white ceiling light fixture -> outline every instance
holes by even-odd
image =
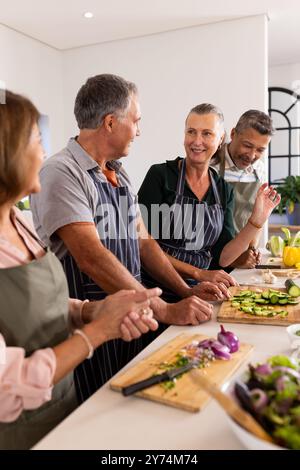
[[[86,18],[89,19],[93,18],[94,14],[91,12],[86,12],[82,15]]]

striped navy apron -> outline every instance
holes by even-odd
[[[110,184],[99,179],[96,169],[89,171],[99,195],[96,215],[94,221],[103,245],[115,255],[118,259],[139,282],[140,280],[140,259],[138,239],[135,230],[136,208],[136,197],[132,195],[126,186],[115,187]],[[92,358],[83,362],[75,371],[75,382],[78,399],[81,402],[85,400],[124,366],[146,346],[140,338],[127,343],[120,339],[116,339],[107,342],[96,349]],[[106,297],[107,293],[85,274],[81,272],[72,256],[68,253],[62,260],[68,282],[70,297],[79,299],[100,300]],[[99,228],[102,220],[103,208],[108,205],[115,210],[115,223],[113,228],[114,237],[104,236]],[[127,203],[128,210],[124,210],[124,202]]]
[[[224,219],[224,212],[222,207],[218,190],[210,168],[209,175],[212,189],[214,195],[215,203],[211,205],[192,197],[184,196],[184,192],[186,169],[186,160],[184,159],[181,166],[177,183],[176,193],[170,218],[167,222],[170,226],[169,232],[171,237],[167,240],[162,238],[157,240],[162,249],[172,257],[201,269],[208,269],[212,259],[211,248],[217,241],[222,231]],[[155,284],[148,274],[142,269],[142,279],[144,284],[151,288]],[[164,290],[163,299],[169,301],[175,301],[179,299],[168,291]],[[191,286],[196,284],[195,280],[185,280]],[[177,215],[179,210],[180,217]],[[164,232],[164,226],[161,231]],[[177,234],[181,234],[180,238]]]

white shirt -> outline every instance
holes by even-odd
[[[243,183],[253,182],[257,181],[257,177],[262,183],[266,180],[265,176],[264,159],[260,159],[255,162],[251,165],[245,169],[241,169],[237,168],[229,154],[228,149],[228,143],[225,146],[225,170],[224,179],[228,182],[245,182]],[[214,167],[219,173],[220,170],[220,164],[214,165]]]

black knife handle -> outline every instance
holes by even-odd
[[[151,386],[162,382],[168,380],[168,378],[165,373],[161,374],[155,375],[149,378],[135,383],[126,387],[122,388],[122,392],[124,396],[128,396],[133,394],[139,391],[149,387]]]
[[[259,264],[261,265],[257,265],[256,264],[255,269],[280,269],[283,267],[280,265],[265,264]]]

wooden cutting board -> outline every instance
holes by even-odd
[[[300,270],[295,268],[296,267],[288,267],[284,265],[282,257],[269,257],[265,263],[271,266],[274,265],[280,265],[281,269],[272,268],[272,266],[270,269],[273,274],[278,277],[284,277],[292,279],[295,278],[300,277]],[[263,274],[263,272],[270,271],[268,270],[261,270]]]
[[[261,275],[263,275],[263,273],[270,272],[276,276],[277,277],[282,277],[290,279],[295,279],[299,277],[300,277],[300,270],[298,269],[291,269],[293,268],[288,269],[282,268],[284,269],[262,269],[261,271]]]
[[[271,266],[274,265],[280,265],[282,269],[280,270],[287,272],[292,271],[297,273],[297,271],[300,272],[299,270],[298,270],[294,267],[289,267],[285,266],[284,262],[282,257],[269,257],[266,262],[261,264],[266,264]],[[274,269],[277,271],[275,267]]]
[[[265,264],[269,264],[272,265],[272,264],[276,265],[280,265],[284,267],[283,258],[281,257],[269,257],[266,262]],[[262,264],[264,264],[263,262]]]
[[[158,367],[163,362],[173,362],[176,358],[176,354],[185,346],[195,340],[201,341],[210,337],[199,334],[192,335],[181,334],[169,342],[161,348],[124,373],[115,378],[111,381],[110,385],[113,390],[120,391],[124,387],[152,376],[153,375],[164,371]],[[161,385],[156,385],[137,393],[137,396],[158,402],[188,411],[195,412],[203,409],[211,398],[191,379],[188,372],[178,379],[174,388],[166,391]],[[219,386],[223,384],[238,368],[253,349],[252,345],[242,343],[238,352],[232,354],[231,359],[227,361],[223,360],[216,360],[211,362],[209,368],[201,369],[201,373],[206,374],[213,382]],[[129,397],[123,399],[131,399]]]
[[[300,323],[300,303],[296,305],[288,305],[274,306],[276,310],[288,310],[288,316],[284,317],[262,317],[244,313],[244,312],[238,310],[238,308],[232,307],[230,301],[224,301],[221,306],[216,319],[220,322],[243,323],[266,325],[286,326],[295,323]],[[255,290],[257,291],[268,290],[268,287],[261,287],[248,285],[250,286],[234,286],[230,288],[231,293],[234,294],[241,292],[243,290]],[[285,289],[274,287],[277,290],[286,292]]]

